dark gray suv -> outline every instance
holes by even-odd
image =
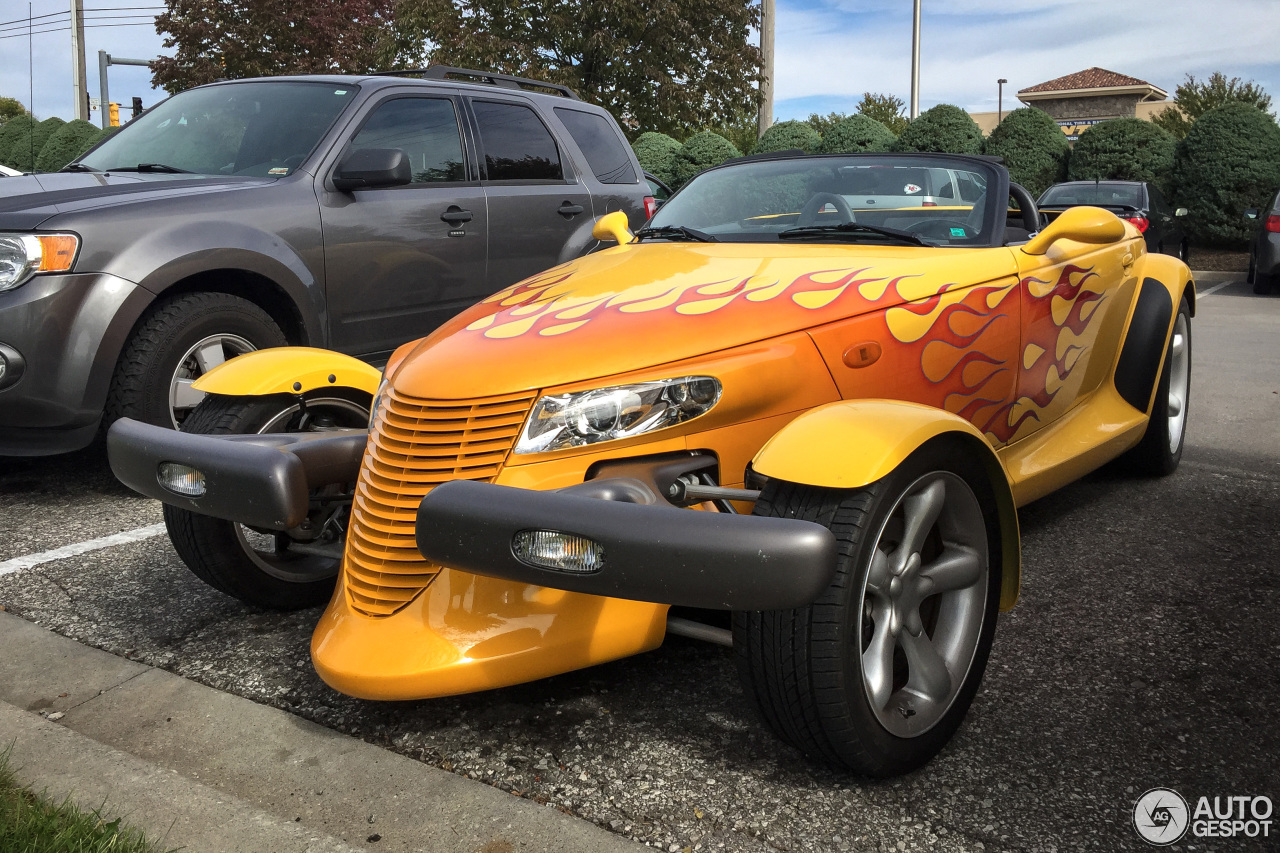
[[[639,165],[611,115],[561,87],[483,72],[433,67],[417,78],[396,75],[283,77],[219,83],[188,90],[154,107],[59,173],[7,179],[0,183],[0,455],[38,455],[74,450],[90,444],[102,424],[123,416],[178,427],[204,396],[190,387],[195,379],[224,360],[254,349],[285,344],[323,346],[376,362],[401,343],[423,335],[458,311],[507,285],[593,248],[592,221],[607,212],[625,210],[633,227],[643,224],[654,205]]]

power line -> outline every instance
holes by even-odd
[[[64,15],[69,15],[69,11],[63,11],[59,12],[49,13],[44,15],[25,18],[15,19],[11,21],[0,22],[0,26],[17,23],[21,23],[25,26],[28,21],[38,20],[42,18],[52,17]]]
[[[70,26],[29,32],[23,32],[7,35],[0,35],[0,40],[8,39],[18,37],[25,37],[29,35],[36,35],[60,32],[71,30]],[[95,24],[86,24],[85,28],[123,27],[138,26],[152,26],[152,24],[147,22],[140,22],[137,23]]]
[[[29,22],[38,21],[45,18],[62,17],[69,16],[70,11],[59,11],[29,18],[21,18],[0,22],[0,31],[14,28],[10,25],[18,25],[25,28]],[[84,12],[114,12],[133,11],[166,10],[167,6],[142,6],[140,7],[86,8]],[[132,15],[134,16],[116,16],[119,17],[150,17],[146,16]],[[50,20],[47,24],[58,23]],[[46,24],[34,24],[34,26],[41,26]]]

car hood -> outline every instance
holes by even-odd
[[[105,206],[146,201],[158,197],[172,197],[176,195],[191,195],[268,184],[276,179],[196,176],[184,174],[88,173],[47,173],[0,180],[0,230],[27,230],[36,228],[52,216]]]
[[[997,280],[1017,273],[1012,249],[960,249],[837,245],[652,243],[619,246],[566,263],[504,290],[459,315],[427,338],[401,348],[389,362],[388,374],[398,392],[427,399],[467,399],[528,391],[611,376],[735,347],[936,295],[940,291]]]

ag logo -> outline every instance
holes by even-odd
[[[1135,829],[1144,840],[1154,845],[1165,846],[1179,841],[1187,831],[1189,823],[1189,811],[1186,801],[1174,790],[1163,788],[1155,788],[1146,792],[1135,804],[1133,818]]]

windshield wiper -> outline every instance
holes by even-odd
[[[820,239],[834,236],[872,234],[900,240],[919,246],[934,247],[934,244],[924,240],[912,232],[851,222],[832,225],[801,226],[784,230],[778,234],[778,239]]]
[[[635,236],[639,241],[649,237],[658,237],[678,241],[711,242],[720,242],[716,237],[697,230],[680,225],[669,225],[656,227],[644,227],[637,231]]]
[[[99,170],[81,163],[72,163],[65,166],[58,171],[65,172],[98,172]]]
[[[160,163],[140,163],[133,167],[118,167],[106,170],[112,172],[166,173],[174,174],[181,173],[192,173],[186,170]]]

